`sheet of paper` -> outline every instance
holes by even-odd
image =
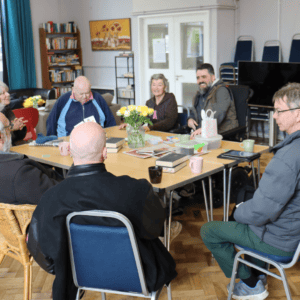
[[[166,46],[165,39],[163,38],[159,39],[153,39],[153,62],[156,63],[165,63],[166,61]]]

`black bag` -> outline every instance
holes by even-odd
[[[54,264],[53,260],[49,257],[45,256],[40,247],[40,245],[38,241],[38,225],[37,220],[33,217],[31,221],[28,233],[28,236],[27,247],[30,253],[41,268],[47,272],[51,274],[55,275]]]
[[[241,204],[239,203],[245,202],[248,200],[252,199],[255,191],[255,188],[249,185],[245,185],[247,186],[242,187],[239,191],[237,196],[236,205]],[[234,217],[234,213],[236,209],[236,206],[235,206],[230,216],[229,217],[229,221],[235,221]]]

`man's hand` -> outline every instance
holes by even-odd
[[[202,133],[202,129],[200,128],[196,130],[191,134],[191,139],[194,139],[196,135],[198,135]]]
[[[196,126],[198,126],[198,123],[193,119],[189,119],[188,122],[188,127],[193,128],[191,129],[196,130]]]
[[[124,123],[120,125],[119,128],[120,129],[126,128],[127,124],[128,123]]]

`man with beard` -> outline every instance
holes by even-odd
[[[209,109],[216,111],[215,116],[217,120],[218,128],[219,133],[238,127],[238,122],[236,114],[235,104],[231,93],[222,80],[216,79],[213,67],[211,64],[205,63],[198,67],[196,72],[197,80],[197,84],[199,85],[199,89],[193,100],[193,105],[196,110],[197,114],[196,116],[192,110],[191,112],[191,116],[188,121],[188,126],[194,130],[191,136],[192,137],[201,133],[201,111],[203,108],[206,112]]]
[[[0,113],[0,200],[2,203],[15,204],[38,204],[39,201],[44,192],[64,179],[53,170],[45,167],[21,154],[10,152],[11,144],[11,134],[9,121],[4,114]]]

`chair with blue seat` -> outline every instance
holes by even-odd
[[[149,292],[146,285],[144,273],[137,243],[133,227],[130,221],[123,215],[116,212],[95,210],[93,211],[75,212],[67,215],[67,228],[72,272],[74,283],[78,290],[76,300],[78,300],[80,291],[87,290],[98,291],[102,293],[102,299],[105,300],[105,293],[111,293],[155,299],[158,298],[162,288],[154,292]],[[77,217],[100,218],[109,226],[91,225],[83,225],[75,223]],[[168,299],[171,300],[171,289],[169,283],[168,290]],[[111,226],[109,221],[113,221],[115,226]]]
[[[281,62],[281,56],[282,58],[281,49],[281,45],[279,40],[269,40],[265,42],[263,50],[262,61],[265,62]]]
[[[222,63],[219,69],[219,77],[225,82],[236,84],[238,79],[238,62],[241,61],[253,61],[254,57],[254,39],[250,36],[240,36],[237,41],[234,59],[234,62],[228,62]]]
[[[230,285],[228,292],[228,300],[230,300],[233,290],[235,282],[239,262],[243,263],[250,267],[254,268],[264,273],[282,281],[284,286],[285,293],[288,300],[292,300],[291,294],[285,273],[285,269],[291,268],[298,262],[300,253],[300,242],[293,256],[289,257],[290,256],[281,256],[273,255],[261,252],[247,247],[242,247],[236,244],[235,247],[240,251],[236,254],[233,267]],[[279,272],[280,276],[266,269],[260,267],[246,260],[241,257],[243,255],[247,255],[257,259],[275,267]]]
[[[289,61],[290,63],[293,62],[299,63],[300,61],[300,33],[296,33],[298,34],[294,34],[291,45]]]

